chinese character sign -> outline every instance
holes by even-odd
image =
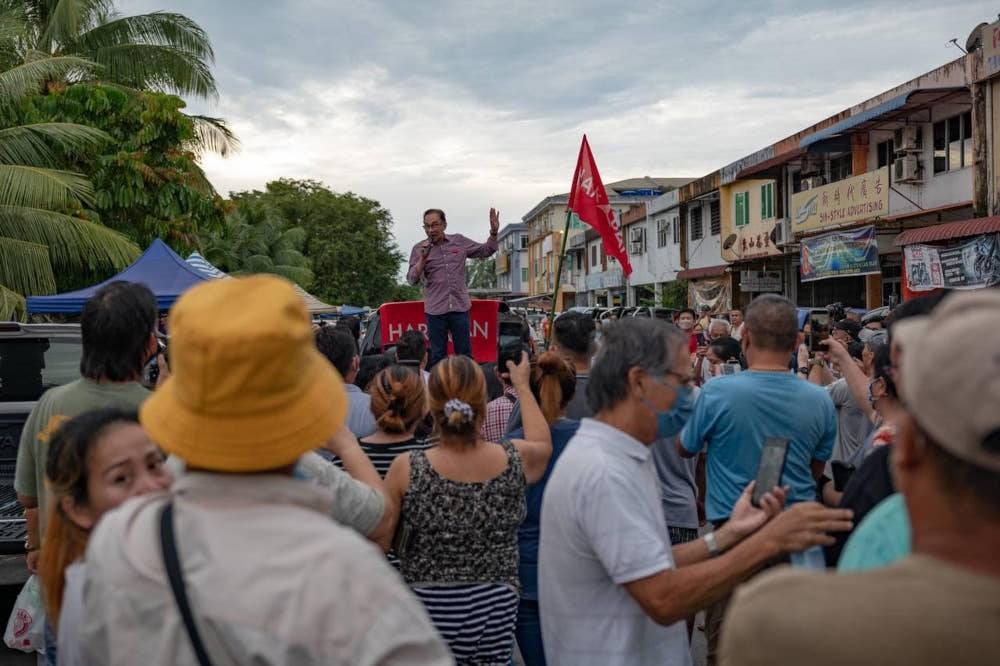
[[[796,233],[844,226],[887,216],[889,207],[888,166],[883,168],[820,187],[793,194],[791,200],[792,231]]]

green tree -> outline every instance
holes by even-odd
[[[495,289],[497,283],[495,258],[491,258],[484,260],[468,260],[466,264],[467,268],[467,284],[470,289]]]
[[[5,318],[24,313],[22,294],[45,294],[54,292],[57,284],[55,274],[109,273],[126,265],[138,256],[139,249],[120,234],[91,220],[86,208],[94,199],[92,184],[82,175],[59,168],[69,159],[95,149],[110,138],[102,131],[73,123],[42,122],[23,124],[11,120],[11,110],[22,98],[38,89],[42,81],[91,66],[87,61],[70,58],[50,58],[25,63],[0,72],[0,317]]]
[[[256,192],[232,194],[232,210],[222,229],[203,238],[203,253],[207,260],[223,270],[233,274],[258,273],[271,273],[283,276],[307,289],[312,283],[314,278],[309,261],[302,253],[306,238],[305,228],[294,226],[282,218],[278,210]]]
[[[93,67],[72,70],[42,81],[44,90],[54,83],[73,83],[102,81],[134,90],[155,91],[213,99],[218,93],[211,67],[214,61],[214,54],[208,35],[196,22],[178,13],[160,12],[129,16],[116,13],[114,0],[0,0],[0,67],[10,67],[48,56],[70,56],[88,61]],[[238,141],[221,119],[195,115],[191,117],[199,148],[226,154],[238,148]]]
[[[76,157],[66,166],[89,175],[95,187],[94,209],[102,223],[123,233],[145,248],[154,238],[162,238],[178,249],[191,249],[197,245],[197,234],[222,229],[226,208],[197,162],[198,131],[194,121],[180,111],[185,103],[176,96],[163,93],[126,91],[113,85],[80,83],[70,86],[51,86],[48,93],[31,96],[20,107],[19,116],[27,122],[57,121],[82,124],[102,130],[112,139],[100,148]]]
[[[688,307],[688,282],[684,280],[676,280],[665,284],[661,293],[661,306],[664,307],[678,309],[683,309]]]
[[[377,305],[387,301],[413,298],[413,289],[397,284],[397,276],[403,256],[393,238],[391,214],[376,201],[351,193],[336,193],[317,181],[281,179],[267,184],[265,191],[246,192],[232,195],[238,206],[254,199],[281,219],[283,232],[301,227],[304,233],[302,252],[311,265],[315,278],[309,291],[328,302],[361,305]],[[214,262],[222,257],[211,237],[204,239],[207,259]],[[252,270],[246,259],[238,258],[238,270]]]

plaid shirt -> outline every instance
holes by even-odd
[[[504,387],[504,394],[488,403],[486,410],[486,417],[481,429],[481,434],[486,441],[499,442],[504,438],[509,417],[517,400],[517,394],[513,387],[508,385]]]

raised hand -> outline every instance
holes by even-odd
[[[491,207],[489,215],[490,225],[490,235],[497,235],[500,225],[499,211]]]

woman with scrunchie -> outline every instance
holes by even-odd
[[[520,363],[506,362],[520,400],[525,438],[490,443],[479,437],[488,399],[483,371],[470,359],[463,356],[448,357],[434,366],[428,385],[430,410],[439,439],[436,447],[395,458],[386,478],[387,492],[401,510],[395,545],[404,579],[424,605],[459,664],[509,664],[511,657],[519,595],[518,556],[518,527],[526,514],[525,487],[543,476],[552,450],[550,428],[531,390],[528,354],[523,354]]]

